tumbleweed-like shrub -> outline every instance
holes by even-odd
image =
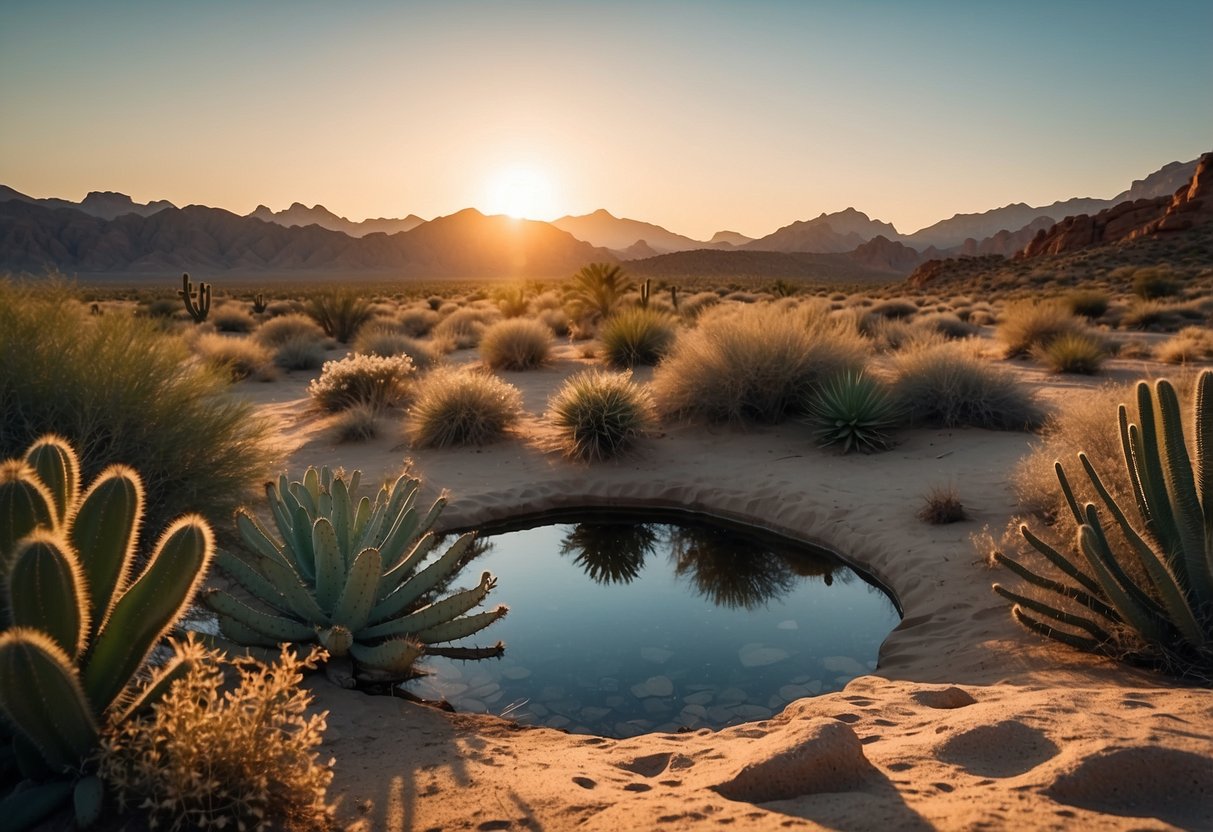
[[[517,371],[531,369],[541,366],[549,360],[553,341],[552,331],[544,324],[534,319],[513,317],[493,324],[485,329],[480,340],[480,356],[486,365],[494,369]]]
[[[1008,370],[994,365],[983,359],[965,343],[949,342],[903,352],[893,356],[892,361],[896,375],[893,385],[894,395],[912,423],[949,427],[969,426],[1000,430],[1024,430],[1040,424],[1044,414],[1033,398],[1031,391]]]
[[[517,421],[522,409],[521,395],[517,388],[492,375],[467,369],[451,369],[441,368],[431,372],[418,383],[415,397],[405,421],[405,431],[415,447],[444,447],[456,445],[482,445],[498,440],[507,428]]]
[[[1103,341],[1094,335],[1081,333],[1066,333],[1033,350],[1033,355],[1053,372],[1092,375],[1098,372],[1107,354],[1107,348]]]
[[[308,316],[292,313],[273,318],[264,322],[253,335],[256,341],[268,347],[276,348],[289,341],[302,338],[322,344],[326,337],[323,329]]]
[[[226,373],[234,380],[239,381],[254,375],[266,380],[271,380],[276,373],[273,368],[274,356],[269,349],[250,339],[229,337],[218,333],[203,333],[191,339],[192,350],[204,361],[215,368]]]
[[[655,365],[672,347],[677,331],[675,321],[669,314],[652,309],[632,307],[615,312],[600,325],[598,335],[602,345],[602,355],[614,367],[630,368],[640,365]]]
[[[1083,321],[1075,317],[1064,303],[1055,301],[1040,302],[1036,301],[1018,301],[1006,305],[997,329],[997,337],[1003,343],[1007,358],[1027,354],[1035,348],[1043,348],[1062,335],[1085,333],[1085,325]]]
[[[589,461],[612,457],[624,450],[647,429],[652,420],[652,402],[646,390],[632,381],[630,373],[608,373],[597,370],[590,370],[570,377],[549,401],[550,418],[559,432],[565,454],[576,459]]]
[[[415,371],[412,361],[406,356],[383,357],[354,354],[340,360],[325,362],[320,377],[309,384],[308,393],[318,406],[327,411],[339,411],[361,403],[377,409],[393,405],[403,400],[408,391],[408,384]]]

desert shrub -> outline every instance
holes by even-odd
[[[964,343],[951,342],[900,353],[892,357],[896,377],[893,385],[896,398],[911,422],[948,427],[968,426],[1000,430],[1021,430],[1039,424],[1043,416],[1030,391],[1009,371],[986,362]]]
[[[376,408],[391,406],[404,398],[408,390],[408,384],[415,371],[412,361],[406,356],[383,357],[354,354],[339,360],[324,363],[320,377],[309,384],[308,393],[315,403],[324,410],[337,411],[363,404]]]
[[[526,370],[541,366],[549,360],[552,347],[553,335],[550,329],[540,322],[532,319],[509,318],[485,328],[480,341],[480,357],[487,365],[497,370]]]
[[[567,380],[548,403],[551,418],[559,433],[565,454],[578,460],[595,460],[615,456],[645,432],[652,419],[652,403],[645,389],[631,381],[630,373],[614,374],[591,370],[576,375]]]
[[[1213,360],[1213,331],[1199,327],[1185,327],[1174,336],[1159,344],[1155,349],[1154,354],[1157,360],[1167,363],[1178,364]]]
[[[817,442],[824,447],[839,442],[844,454],[853,449],[873,451],[886,449],[893,443],[889,432],[898,424],[899,408],[887,385],[877,378],[862,371],[847,371],[827,380],[811,398],[808,411]]]
[[[497,307],[506,318],[517,318],[527,314],[529,306],[525,289],[520,286],[506,286],[497,291]]]
[[[721,299],[719,295],[714,292],[704,291],[679,299],[678,312],[686,318],[693,320],[709,309],[719,304]]]
[[[327,350],[323,341],[315,340],[311,335],[298,335],[290,338],[280,343],[275,350],[274,361],[280,367],[287,370],[309,370],[321,368],[327,355]]]
[[[1133,277],[1132,284],[1133,293],[1145,300],[1153,300],[1178,294],[1181,287],[1176,276],[1168,267],[1146,267],[1137,269]]]
[[[212,828],[322,830],[331,828],[325,795],[332,778],[332,761],[320,762],[319,755],[327,713],[306,714],[312,695],[300,687],[303,669],[315,666],[315,655],[301,660],[285,648],[277,661],[266,666],[246,657],[232,660],[239,678],[234,687],[226,684],[218,653],[210,652],[194,663],[146,719],[128,720],[104,736],[99,761],[99,777],[115,794],[120,811],[145,812],[149,827],[173,830]]]
[[[676,328],[673,319],[667,314],[649,309],[634,307],[621,310],[608,318],[600,325],[598,335],[602,345],[603,356],[612,366],[629,368],[639,365],[654,365],[669,351],[676,337]]]
[[[1050,342],[1063,335],[1083,333],[1085,329],[1083,322],[1073,316],[1064,304],[1054,301],[1044,302],[1021,301],[1008,304],[1004,309],[1001,321],[998,326],[997,335],[1004,345],[1008,358],[1030,353],[1034,348],[1047,347]]]
[[[717,421],[754,420],[777,423],[789,413],[803,412],[812,389],[826,379],[843,371],[862,367],[868,352],[863,340],[850,329],[829,318],[824,307],[809,306],[794,310],[777,310],[767,306],[740,306],[712,311],[701,318],[698,328],[680,333],[673,348],[654,374],[652,388],[657,410],[661,415]]]
[[[16,455],[44,432],[59,433],[77,448],[84,465],[82,475],[89,480],[110,464],[125,463],[138,469],[144,480],[147,523],[152,528],[165,528],[171,519],[191,509],[215,520],[226,517],[267,474],[270,455],[268,424],[256,416],[251,406],[227,395],[228,380],[220,373],[190,362],[186,342],[160,333],[152,322],[123,315],[88,316],[80,306],[69,303],[71,293],[63,287],[18,285],[0,281],[0,457]]]
[[[448,342],[456,349],[468,349],[476,347],[479,343],[486,326],[500,319],[500,312],[493,310],[465,307],[455,309],[434,326],[432,332],[435,340]]]
[[[874,349],[881,353],[897,351],[914,348],[920,348],[945,342],[945,336],[929,327],[917,326],[914,322],[898,319],[877,318],[862,318],[860,322],[864,334],[871,342]]]
[[[515,387],[494,376],[469,370],[437,369],[419,381],[415,398],[406,418],[405,431],[415,447],[445,447],[455,445],[480,445],[496,441],[520,416],[522,405],[521,394]]]
[[[869,309],[868,314],[888,319],[903,319],[912,317],[919,311],[919,307],[913,302],[905,299],[892,299],[877,303]]]
[[[234,380],[242,380],[254,375],[264,380],[273,380],[273,355],[270,350],[255,341],[249,339],[228,337],[217,333],[205,333],[190,339],[193,351],[206,363],[226,373]]]
[[[227,304],[216,309],[210,314],[209,318],[218,332],[243,333],[251,332],[256,326],[256,320],[243,307]]]
[[[326,334],[342,343],[349,343],[365,323],[373,317],[373,310],[370,303],[351,290],[336,290],[318,293],[309,298],[306,305],[306,311],[320,326]]]
[[[404,334],[417,338],[423,337],[431,332],[433,328],[440,320],[438,313],[428,308],[411,307],[401,310],[397,317],[397,322],[400,329]]]
[[[302,303],[296,300],[281,300],[269,302],[266,307],[266,314],[273,318],[279,317],[291,314],[302,314],[304,307]]]
[[[568,336],[570,332],[570,322],[568,316],[562,308],[542,308],[539,313],[538,318],[544,325],[551,329],[556,336],[563,337]]]
[[[1202,320],[1204,316],[1197,308],[1183,304],[1167,303],[1155,300],[1137,300],[1121,316],[1119,325],[1124,328],[1149,331],[1177,331],[1184,326],[1193,322]]]
[[[916,328],[935,332],[949,339],[960,340],[974,336],[979,332],[979,328],[974,324],[960,319],[956,314],[949,312],[934,312],[920,315],[914,318],[912,325]]]
[[[1093,375],[1098,372],[1109,351],[1101,339],[1089,334],[1066,333],[1033,350],[1033,355],[1055,373],[1067,373]]]
[[[253,336],[258,342],[268,347],[277,347],[288,341],[304,338],[317,342],[323,342],[327,336],[321,328],[308,316],[292,313],[269,319],[258,328]]]
[[[146,315],[151,318],[166,319],[176,317],[179,313],[183,313],[182,304],[180,300],[165,298],[157,298],[149,301],[143,308]]]
[[[332,434],[338,442],[360,442],[374,438],[378,433],[378,421],[379,411],[375,406],[365,403],[358,403],[337,413],[330,424]]]
[[[924,504],[918,513],[918,517],[925,522],[934,525],[944,525],[963,521],[968,518],[955,486],[948,485],[932,487],[923,497]]]
[[[1102,317],[1108,310],[1110,301],[1108,295],[1103,292],[1092,290],[1080,290],[1069,293],[1063,300],[1072,314],[1092,320]]]
[[[593,263],[584,267],[573,276],[569,291],[573,298],[595,318],[600,318],[608,316],[631,286],[621,266],[604,263]]]

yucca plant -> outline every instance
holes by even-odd
[[[176,645],[173,656],[147,678],[146,658],[184,611],[205,573],[212,554],[211,531],[198,516],[182,516],[163,533],[141,573],[135,574],[135,549],[143,512],[143,488],[138,473],[123,466],[110,466],[80,495],[79,460],[70,445],[56,436],[43,436],[19,459],[7,460],[0,468],[0,562],[4,574],[2,602],[5,629],[0,635],[0,704],[11,749],[6,758],[16,761],[19,783],[0,802],[0,826],[18,830],[34,824],[73,799],[78,825],[87,826],[100,815],[104,794],[90,761],[105,726],[119,724],[155,703],[198,657],[193,645]]]
[[[583,303],[588,310],[598,317],[608,316],[631,286],[621,266],[605,263],[592,263],[579,270],[573,277],[572,294]]]
[[[252,606],[223,590],[211,590],[204,601],[217,614],[222,637],[245,648],[273,648],[282,642],[319,643],[329,651],[326,675],[341,686],[407,679],[416,660],[424,654],[470,659],[500,656],[503,644],[487,648],[446,648],[434,646],[472,635],[505,615],[506,606],[467,616],[495,586],[495,579],[485,571],[476,587],[437,600],[438,589],[458,571],[474,540],[474,533],[462,534],[442,556],[420,568],[438,539],[431,530],[447,501],[441,496],[423,516],[416,506],[421,482],[404,474],[374,497],[357,498],[360,471],[348,476],[310,467],[301,481],[288,481],[284,475],[265,489],[280,541],[247,510],[237,512],[236,524],[247,551],[217,553],[217,563],[253,598]]]
[[[896,426],[899,416],[899,409],[893,396],[885,384],[864,372],[852,370],[837,374],[822,385],[810,402],[808,410],[818,444],[825,446],[841,442],[843,454],[855,449],[874,451],[887,449],[893,443],[889,432]]]
[[[305,310],[320,326],[326,334],[342,343],[347,343],[354,338],[358,331],[374,315],[371,304],[351,290],[346,289],[318,293],[309,298]]]
[[[1001,552],[995,558],[1029,583],[1072,603],[1052,604],[994,584],[994,590],[1014,603],[1013,616],[1028,628],[1075,647],[1120,658],[1128,656],[1208,679],[1213,670],[1213,371],[1204,370],[1197,379],[1194,397],[1195,455],[1190,454],[1185,441],[1178,399],[1172,383],[1159,379],[1152,395],[1147,382],[1137,384],[1140,425],[1129,423],[1125,405],[1119,407],[1119,436],[1141,523],[1135,526],[1110,494],[1084,453],[1078,459],[1125,541],[1114,550],[1093,502],[1079,507],[1060,461],[1054,470],[1078,528],[1076,546],[1085,564],[1071,553],[1062,553],[1021,525],[1023,537],[1070,580],[1065,583],[1037,573]]]

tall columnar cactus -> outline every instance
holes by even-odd
[[[211,284],[204,282],[200,282],[196,290],[189,278],[188,272],[182,275],[182,289],[178,290],[178,294],[182,297],[186,310],[195,323],[204,323],[208,317],[211,305]]]
[[[4,571],[0,601],[6,628],[0,635],[0,711],[14,732],[11,751],[27,781],[0,803],[0,820],[6,828],[22,828],[37,821],[73,797],[80,826],[94,820],[101,809],[102,785],[87,771],[103,725],[122,720],[154,703],[197,656],[192,647],[181,648],[145,682],[138,682],[149,654],[182,614],[206,572],[212,553],[211,530],[197,515],[179,518],[162,535],[145,567],[135,575],[135,544],[142,518],[143,489],[138,473],[121,465],[105,469],[85,492],[79,495],[79,463],[71,446],[55,436],[39,439],[21,460],[7,460],[0,469],[0,504],[8,509],[0,516],[0,563]]]
[[[475,537],[465,533],[440,557],[421,568],[437,539],[431,529],[447,501],[440,497],[424,516],[416,506],[420,482],[403,475],[390,487],[381,487],[375,499],[356,497],[361,472],[348,477],[309,467],[302,481],[288,481],[285,475],[267,486],[268,501],[281,539],[276,539],[248,510],[237,512],[237,527],[248,550],[238,553],[219,551],[218,564],[256,600],[252,606],[219,589],[206,595],[206,604],[218,614],[221,635],[237,644],[253,648],[273,647],[282,642],[320,642],[330,653],[329,676],[342,685],[355,684],[343,666],[352,662],[355,677],[367,681],[389,681],[409,677],[413,663],[424,653],[472,659],[501,655],[502,643],[490,648],[445,648],[433,646],[472,635],[506,614],[505,606],[473,615],[465,615],[484,600],[496,580],[486,571],[476,587],[438,599],[433,596],[456,572]]]
[[[669,288],[672,308],[676,313],[678,310],[678,291],[677,286],[670,286]]]
[[[649,305],[651,296],[651,279],[646,279],[640,286],[640,306],[647,309]]]
[[[252,306],[252,311],[256,314],[261,314],[265,313],[267,306],[264,294],[259,292],[254,295]]]
[[[995,584],[994,590],[1015,603],[1012,615],[1028,628],[1082,649],[1120,657],[1127,652],[1123,639],[1116,638],[1127,628],[1140,637],[1139,658],[1207,676],[1213,668],[1213,371],[1204,370],[1197,379],[1194,397],[1195,454],[1188,452],[1175,388],[1164,379],[1156,383],[1153,396],[1145,381],[1136,386],[1141,424],[1130,424],[1124,404],[1119,409],[1120,439],[1141,523],[1134,525],[1110,494],[1084,453],[1077,457],[1125,542],[1120,549],[1113,549],[1094,503],[1079,507],[1060,461],[1055,465],[1057,476],[1078,528],[1076,546],[1087,567],[1044,542],[1023,525],[1020,530],[1027,541],[1070,579],[1066,583],[1036,573],[1006,555],[996,554],[997,559],[1029,583],[1070,601],[1058,607]]]

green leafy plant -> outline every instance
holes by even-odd
[[[144,811],[152,828],[174,830],[213,828],[319,830],[332,829],[325,795],[332,778],[332,760],[321,762],[318,755],[328,712],[306,714],[313,696],[299,687],[304,670],[314,668],[323,655],[318,648],[302,658],[285,648],[270,665],[242,657],[232,661],[239,679],[228,685],[218,651],[202,651],[200,657],[144,719],[125,721],[104,736],[98,758],[98,776],[115,797],[120,811]]]
[[[580,270],[573,276],[571,292],[575,299],[581,302],[589,312],[596,317],[605,317],[609,315],[631,286],[621,266],[604,263],[591,263]]]
[[[211,284],[201,281],[196,289],[186,272],[182,277],[182,289],[178,290],[178,294],[182,299],[186,310],[195,323],[202,323],[206,321],[210,311],[212,295]]]
[[[810,401],[809,414],[818,443],[825,446],[841,442],[843,454],[853,450],[875,451],[887,449],[892,443],[890,432],[898,423],[899,409],[890,389],[878,379],[862,371],[852,371],[841,373],[827,380]]]
[[[0,469],[0,504],[6,508],[0,563],[6,576],[2,597],[6,630],[0,634],[0,712],[14,733],[10,747],[23,779],[0,803],[0,816],[11,829],[34,824],[73,799],[78,825],[87,826],[101,814],[104,790],[92,769],[92,758],[107,724],[121,724],[155,703],[198,657],[189,645],[176,645],[173,656],[147,679],[146,658],[184,611],[207,570],[212,554],[211,531],[198,516],[182,516],[163,533],[142,570],[135,570],[135,544],[142,521],[143,488],[138,473],[121,465],[108,468],[80,495],[79,462],[70,444],[48,435],[31,446],[23,459],[7,460]]]
[[[1139,424],[1129,423],[1125,405],[1118,410],[1121,445],[1140,520],[1136,526],[1110,494],[1084,453],[1078,458],[1119,533],[1109,538],[1094,502],[1079,506],[1060,461],[1054,467],[1078,530],[1075,548],[1082,559],[1047,544],[1023,525],[1020,530],[1027,542],[1065,576],[1061,581],[1035,572],[1004,553],[994,557],[1031,585],[1054,595],[1057,601],[1044,601],[995,584],[994,590],[1014,603],[1013,616],[1029,629],[1081,649],[1121,658],[1127,656],[1207,678],[1213,673],[1213,371],[1206,370],[1198,377],[1194,399],[1195,455],[1187,451],[1177,394],[1168,380],[1157,381],[1153,397],[1147,382],[1137,384]]]
[[[615,456],[642,435],[652,420],[652,405],[646,391],[631,381],[630,373],[611,374],[593,370],[575,375],[567,380],[549,402],[551,417],[560,435],[566,455],[581,460],[594,460]]]
[[[472,635],[505,615],[507,607],[464,615],[484,600],[496,581],[485,571],[476,587],[438,599],[435,594],[454,574],[474,541],[474,533],[464,534],[440,557],[423,566],[437,539],[431,530],[447,501],[440,497],[423,516],[416,505],[421,482],[404,475],[379,490],[374,500],[357,497],[360,472],[348,476],[309,467],[302,481],[288,481],[284,475],[265,489],[279,539],[246,510],[237,512],[237,528],[247,549],[237,552],[219,551],[216,562],[251,596],[252,605],[223,590],[210,590],[204,601],[218,615],[221,634],[232,643],[253,648],[273,647],[281,642],[320,643],[330,654],[325,670],[336,683],[351,687],[358,680],[377,682],[408,678],[414,662],[423,654],[476,658],[499,656],[504,648],[444,648],[434,646]]]
[[[602,344],[604,358],[615,367],[631,368],[640,365],[655,365],[671,349],[677,334],[676,326],[670,315],[653,309],[637,307],[623,309],[613,314],[604,321],[599,330],[598,336]]]

